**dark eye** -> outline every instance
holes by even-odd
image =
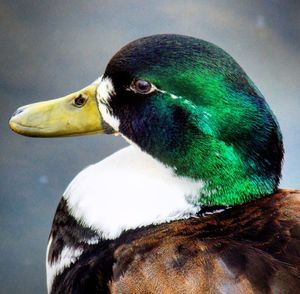
[[[78,97],[74,99],[74,102],[75,106],[80,107],[84,105],[87,99],[81,95],[78,96]]]
[[[131,84],[131,88],[134,92],[142,94],[148,94],[154,91],[155,89],[155,88],[150,82],[143,80],[136,80]]]

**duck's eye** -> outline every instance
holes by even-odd
[[[87,99],[82,95],[80,95],[74,99],[74,105],[77,107],[81,107],[85,104]]]
[[[135,93],[144,94],[148,94],[154,91],[155,89],[155,88],[150,82],[143,80],[135,80],[131,85],[131,87],[130,87]]]

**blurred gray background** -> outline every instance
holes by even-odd
[[[282,186],[300,188],[299,173],[300,125],[299,121],[300,103],[300,0],[267,0],[153,1],[80,1],[76,0],[28,1],[0,0],[0,115],[0,223],[0,293],[45,293],[45,254],[48,235],[55,210],[61,195],[69,182],[82,168],[103,158],[126,145],[122,139],[108,136],[99,136],[53,139],[35,139],[19,136],[11,132],[8,127],[9,117],[19,106],[41,100],[58,97],[79,89],[93,81],[102,73],[110,57],[122,46],[130,41],[143,36],[158,33],[177,33],[190,35],[216,43],[232,55],[245,70],[265,96],[278,118],[283,132],[286,152]]]

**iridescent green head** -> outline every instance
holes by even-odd
[[[156,35],[136,40],[123,48],[110,60],[103,77],[110,80],[114,89],[107,101],[112,116],[116,118],[119,132],[138,145],[143,150],[173,169],[177,175],[204,181],[205,185],[199,197],[199,203],[206,205],[231,205],[245,202],[273,192],[277,189],[280,180],[283,155],[282,137],[277,121],[262,95],[236,61],[220,48],[210,43],[190,37],[175,35]]]
[[[36,104],[19,109],[10,122],[12,128],[17,132],[32,136],[49,136],[78,134],[86,132],[104,132],[108,133],[119,132],[149,154],[172,169],[176,175],[202,181],[205,187],[199,192],[198,203],[204,205],[232,205],[246,202],[274,192],[279,184],[283,154],[282,138],[277,121],[262,95],[234,59],[221,49],[210,43],[191,37],[176,35],[155,35],[134,41],[123,48],[111,59],[103,76],[89,87],[58,100],[60,107],[55,100],[46,104]],[[41,107],[46,110],[51,123],[41,123]],[[69,119],[70,114],[73,118],[81,117],[80,123]],[[60,113],[62,109],[67,110],[69,115]]]

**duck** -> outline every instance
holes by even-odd
[[[46,258],[48,293],[288,293],[300,293],[300,190],[279,188],[284,151],[279,123],[262,94],[236,61],[221,48],[209,42],[193,37],[174,34],[161,34],[140,38],[124,46],[110,60],[103,74],[87,87],[61,98],[20,107],[13,115],[9,123],[12,130],[18,134],[34,137],[53,137],[97,134],[121,135],[130,145],[80,172],[68,186],[58,205],[49,237]]]

